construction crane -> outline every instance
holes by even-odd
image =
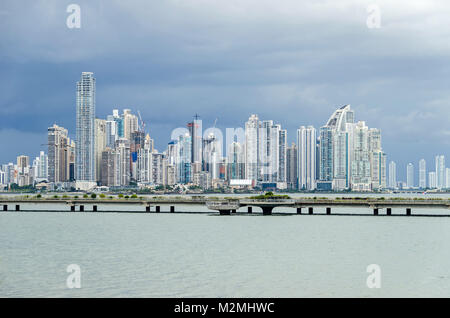
[[[142,119],[142,117],[140,112],[138,109],[137,113],[138,111],[139,120],[141,124],[140,125],[140,130],[141,132],[145,132],[145,123]]]

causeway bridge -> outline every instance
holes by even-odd
[[[161,207],[166,207],[167,212],[180,212],[179,205],[194,205],[206,207],[212,211],[216,211],[221,215],[230,215],[239,209],[246,208],[246,213],[253,213],[255,207],[262,211],[262,215],[271,215],[274,208],[282,207],[291,210],[295,214],[305,214],[314,215],[314,208],[325,210],[325,215],[348,215],[334,212],[332,208],[345,207],[354,207],[368,209],[373,213],[363,215],[380,215],[382,210],[386,210],[384,215],[392,215],[392,209],[404,209],[406,216],[450,216],[450,214],[433,214],[427,211],[433,209],[445,209],[450,210],[450,199],[438,198],[413,198],[409,199],[401,198],[357,198],[307,198],[291,199],[269,198],[265,199],[233,198],[214,199],[206,196],[161,197],[130,199],[118,198],[110,199],[106,198],[100,199],[49,198],[0,197],[0,211],[42,211],[35,208],[44,204],[48,212],[136,212],[162,212]],[[418,210],[427,210],[426,214],[415,213]],[[123,209],[117,209],[119,205]]]

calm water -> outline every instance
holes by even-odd
[[[398,217],[295,215],[275,216],[245,215],[220,216],[209,214],[160,214],[24,212],[0,212],[0,297],[321,297],[354,296],[358,297],[403,296],[450,296],[450,217]],[[366,285],[366,266],[374,263],[381,266],[381,289],[369,289]],[[66,288],[67,268],[68,264],[78,264],[81,269],[81,289]]]

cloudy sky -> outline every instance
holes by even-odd
[[[212,126],[217,117],[217,127],[242,127],[250,114],[255,113],[262,119],[271,119],[288,129],[289,142],[294,141],[296,128],[301,125],[322,126],[336,108],[351,103],[358,120],[365,120],[368,126],[382,128],[383,146],[388,158],[397,162],[400,177],[404,178],[407,162],[413,162],[417,167],[419,158],[427,158],[428,168],[433,167],[435,154],[445,154],[450,167],[450,5],[449,1],[411,0],[406,1],[316,0],[231,0],[71,1],[41,1],[1,0],[0,9],[0,163],[15,161],[16,155],[23,154],[35,157],[40,150],[46,150],[46,128],[54,123],[68,128],[71,136],[75,137],[75,87],[82,71],[93,71],[97,80],[97,117],[104,118],[114,108],[140,110],[158,150],[165,150],[172,129],[182,126],[197,112],[202,117],[204,128]],[[71,29],[66,26],[67,5],[77,3],[81,9],[81,29]],[[381,15],[380,28],[368,28],[367,21],[374,11],[367,8],[373,4],[377,5]]]

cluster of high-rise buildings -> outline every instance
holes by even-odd
[[[426,159],[420,159],[418,165],[418,175],[416,174],[414,164],[409,162],[406,167],[406,182],[402,181],[397,181],[397,165],[393,160],[389,164],[389,178],[388,187],[391,189],[450,189],[450,168],[446,168],[445,163],[445,155],[437,155],[435,158],[435,165],[427,171]]]
[[[296,133],[296,142],[288,145],[287,130],[272,120],[262,120],[255,114],[251,115],[243,128],[226,130],[226,141],[221,131],[214,127],[203,131],[202,121],[197,115],[184,127],[175,129],[165,151],[160,152],[155,149],[153,140],[145,131],[145,125],[139,113],[134,115],[130,109],[124,109],[121,114],[116,108],[105,118],[96,118],[96,82],[92,72],[83,72],[76,86],[76,139],[70,140],[68,130],[55,124],[48,128],[47,153],[42,152],[31,163],[28,156],[18,156],[16,165],[11,163],[0,167],[0,184],[35,185],[64,190],[73,189],[90,190],[100,186],[110,188],[172,186],[195,188],[206,190],[228,187],[232,188],[282,189],[311,191],[315,190],[334,191],[352,190],[357,191],[372,191],[398,187],[395,175],[395,163],[389,164],[389,184],[386,184],[386,155],[383,151],[380,130],[376,128],[369,128],[364,121],[356,121],[354,112],[348,104],[334,112],[324,126],[317,129],[312,126],[300,126]],[[445,167],[444,159],[441,155],[436,161],[436,171],[430,172],[426,183],[425,161],[420,161],[420,187],[449,188],[449,169]],[[408,168],[407,187],[414,187],[412,163]]]

